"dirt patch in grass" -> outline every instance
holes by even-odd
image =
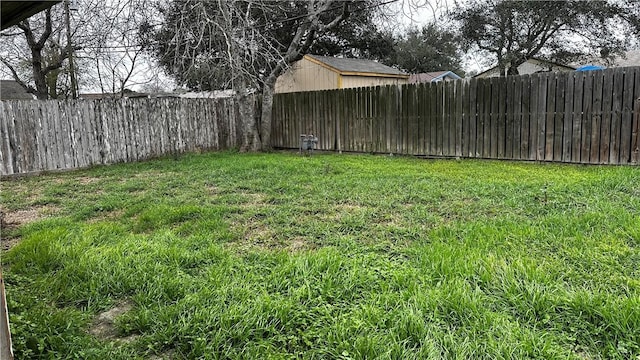
[[[256,193],[240,192],[243,198],[243,202],[237,205],[240,210],[239,216],[234,219],[231,224],[232,229],[237,233],[242,234],[240,242],[251,247],[256,246],[262,248],[267,248],[272,247],[274,240],[274,232],[269,228],[265,222],[265,213],[264,209],[270,206],[266,201],[266,195]]]
[[[379,219],[375,222],[375,225],[385,227],[398,227],[402,226],[406,222],[402,215],[396,213],[394,214],[390,214],[386,215]]]
[[[97,182],[101,180],[100,178],[92,177],[84,176],[86,177],[80,177],[75,180],[78,184],[83,185],[88,185]]]
[[[245,192],[241,192],[240,194],[243,198],[243,202],[239,205],[243,208],[263,207],[268,205],[266,201],[266,197],[264,194]]]
[[[99,314],[93,322],[88,331],[91,335],[104,340],[114,340],[124,342],[129,342],[134,340],[139,336],[133,335],[126,337],[119,337],[115,322],[118,317],[130,311],[133,307],[133,303],[129,301],[122,301],[112,308]]]
[[[337,211],[346,212],[361,211],[366,209],[367,207],[362,205],[351,203],[339,203],[334,206],[334,207]]]
[[[7,251],[14,247],[15,246],[21,241],[20,237],[16,237],[6,238],[3,233],[1,238],[0,236],[0,250],[3,251]]]
[[[26,209],[11,211],[0,209],[0,248],[3,250],[8,250],[18,244],[21,239],[17,236],[12,235],[14,230],[24,225],[53,215],[59,211],[59,209],[51,206],[43,206]]]
[[[210,196],[215,196],[220,194],[221,192],[221,191],[218,186],[212,185],[206,185],[205,187],[207,191]]]
[[[10,191],[15,197],[17,199],[24,199],[24,203],[34,203],[42,199],[44,190],[42,186],[34,186],[28,183],[16,181],[6,182],[3,181],[0,185],[0,192],[6,192]]]
[[[243,222],[237,222],[233,224],[233,227],[239,232],[243,234],[242,241],[257,244],[266,244],[270,243],[274,235],[269,227],[258,219],[252,217]]]
[[[248,219],[233,221],[232,227],[237,233],[241,234],[238,240],[227,244],[228,246],[239,250],[248,250],[271,251],[285,250],[289,252],[294,253],[316,249],[316,244],[301,236],[290,238],[285,238],[278,236],[274,230],[265,223],[263,217],[251,217]]]
[[[231,222],[231,227],[239,236],[236,241],[227,244],[228,246],[240,250],[249,250],[270,251],[285,250],[294,253],[313,249],[317,246],[304,237],[299,236],[292,238],[287,238],[279,235],[275,231],[267,222],[264,215],[255,215],[240,219],[238,218]]]
[[[97,223],[103,221],[111,221],[116,220],[120,218],[124,215],[125,211],[124,209],[118,209],[114,211],[105,211],[97,213],[97,215],[93,217],[89,220],[86,222],[93,224],[93,223]]]
[[[336,204],[317,214],[318,217],[323,221],[328,221],[334,223],[338,223],[353,216],[365,213],[369,208],[366,206],[354,204],[346,203],[339,203],[341,204]]]
[[[148,170],[144,171],[140,171],[133,174],[129,174],[128,176],[133,178],[154,179],[160,178],[166,176],[171,176],[176,175],[176,172],[170,171],[169,171]]]
[[[287,250],[293,253],[295,253],[300,252],[308,250],[312,250],[316,248],[316,245],[310,242],[306,239],[302,237],[297,237],[292,239],[287,247]]]
[[[27,209],[12,211],[8,211],[0,210],[3,225],[11,226],[16,227],[36,221],[53,215],[59,211],[59,209],[51,206],[43,206],[39,207],[35,207]]]

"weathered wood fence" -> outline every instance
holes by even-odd
[[[300,134],[314,134],[319,137],[318,149],[327,150],[405,154],[414,155],[529,160],[601,164],[638,164],[638,135],[640,124],[640,67],[587,72],[562,72],[497,78],[461,80],[428,84],[335,90],[299,93],[279,94],[274,98],[273,138],[272,145],[281,148],[299,148]]]
[[[232,99],[185,99],[160,98],[156,99],[144,99],[52,101],[0,101],[0,174],[4,175],[48,170],[77,168],[100,164],[135,161],[171,154],[194,151],[226,149],[241,146],[243,125],[237,110],[237,103]]]

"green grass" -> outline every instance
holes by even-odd
[[[39,176],[1,182],[4,211],[44,209],[53,215],[4,233],[22,239],[3,259],[16,358],[127,359],[131,358],[220,359],[375,359],[518,359],[522,358],[595,359],[637,359],[640,355],[640,168],[608,167],[481,161],[426,160],[383,156],[264,154],[215,153]],[[95,337],[88,332],[98,314],[124,301],[134,304],[132,310],[115,319],[119,340]]]

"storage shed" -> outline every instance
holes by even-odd
[[[314,55],[305,55],[302,59],[295,63],[283,74],[276,80],[275,92],[280,93],[310,91],[361,87],[385,85],[396,85],[407,84],[409,75],[398,70],[371,60],[329,57]]]

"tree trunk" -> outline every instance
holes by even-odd
[[[261,123],[261,133],[260,131],[262,146],[262,150],[268,151],[272,149],[270,137],[271,137],[272,116],[273,100],[275,89],[275,77],[270,77],[265,83],[262,93]]]
[[[508,75],[520,75],[518,69],[520,65],[524,64],[527,60],[527,58],[522,56],[519,56],[516,60],[512,60],[510,64],[510,66],[508,70]]]
[[[48,99],[48,88],[46,75],[49,70],[45,67],[42,52],[46,42],[49,38],[52,32],[51,11],[49,8],[46,12],[45,30],[37,41],[28,21],[25,20],[17,25],[23,32],[26,40],[31,52],[31,66],[35,85],[35,89],[30,89],[32,94],[34,91],[38,99],[43,100]],[[17,78],[17,73],[13,75]]]
[[[36,91],[36,95],[39,100],[44,100],[48,99],[48,90],[46,75],[43,71],[42,56],[41,49],[32,49],[32,69]]]
[[[46,77],[46,81],[49,92],[49,98],[53,99],[57,99],[58,98],[57,87],[57,83],[60,71],[61,70],[58,69],[51,71],[44,77]]]
[[[243,144],[240,150],[241,152],[250,151],[259,151],[262,147],[255,115],[255,99],[254,95],[249,95],[243,94],[241,95],[236,95],[236,100],[238,104],[240,117],[242,122],[243,134]]]
[[[506,76],[507,70],[506,64],[504,62],[500,61],[499,60],[498,65],[499,76],[502,77]]]

